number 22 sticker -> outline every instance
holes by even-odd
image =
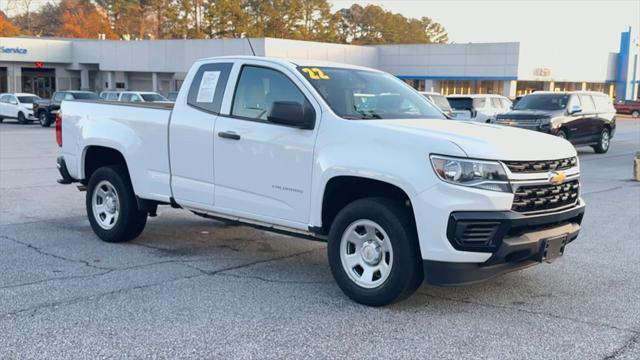
[[[330,79],[330,77],[324,73],[321,69],[317,68],[302,68],[302,71],[308,74],[311,79],[316,80],[326,80]]]

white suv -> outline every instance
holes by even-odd
[[[33,114],[33,101],[41,99],[37,95],[29,93],[8,93],[4,94],[0,94],[0,122],[8,118],[16,119],[21,124],[36,120]]]
[[[169,100],[160,94],[155,92],[130,91],[125,91],[119,94],[118,101],[131,102],[141,102],[164,103],[171,103]]]
[[[456,119],[472,120],[478,122],[489,123],[493,121],[498,114],[504,113],[510,111],[512,107],[512,102],[504,96],[492,94],[474,94],[470,95],[451,95],[447,97],[452,108],[458,111],[468,111],[468,118],[456,117]]]

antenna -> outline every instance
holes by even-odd
[[[256,54],[253,47],[249,37],[245,38],[247,39],[249,45],[252,52],[253,56],[256,56]]]

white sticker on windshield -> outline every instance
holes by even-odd
[[[213,102],[214,97],[217,84],[220,75],[220,71],[204,71],[198,92],[196,102],[201,103],[209,103]]]

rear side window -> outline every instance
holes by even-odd
[[[453,109],[460,110],[472,110],[474,107],[474,100],[470,98],[455,97],[452,97],[448,98],[450,105]]]
[[[131,99],[131,94],[123,94],[122,93],[120,101],[121,100],[122,101],[130,101]]]
[[[603,96],[597,95],[592,97],[595,103],[597,111],[600,112],[614,112],[614,110],[613,106],[609,100],[608,96]]]
[[[65,93],[58,93],[54,96],[53,100],[54,102],[58,102],[62,101],[63,97],[64,97]]]
[[[499,98],[491,98],[492,107],[495,108],[502,108],[502,105]]]
[[[582,112],[587,113],[592,113],[596,112],[595,106],[591,96],[587,95],[578,95],[582,108]]]
[[[187,104],[196,108],[215,114],[220,112],[223,96],[233,63],[213,63],[201,65],[197,71],[192,81],[187,98]]]

